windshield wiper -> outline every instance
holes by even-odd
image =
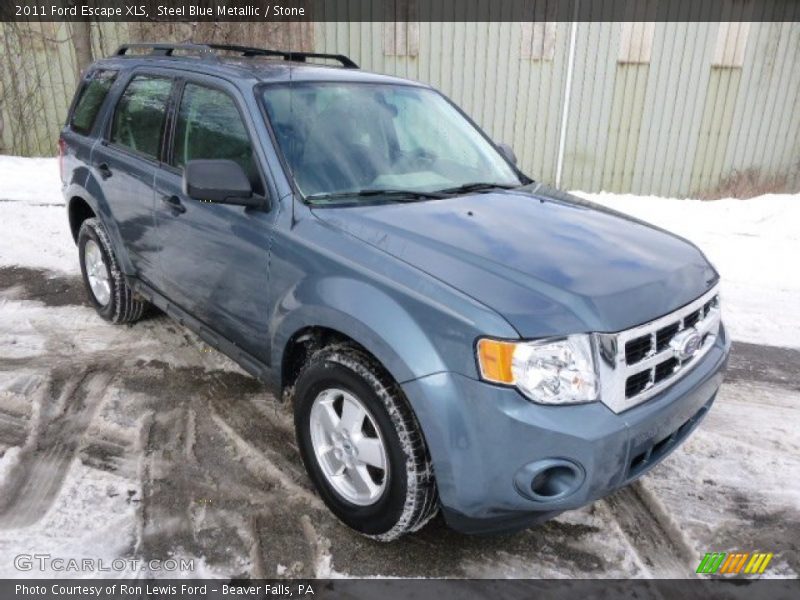
[[[518,186],[511,185],[481,182],[476,182],[472,183],[468,183],[460,186],[438,190],[437,193],[444,194],[455,194],[479,191],[486,191],[494,189],[511,189]]]
[[[348,198],[366,197],[385,196],[397,201],[411,201],[423,199],[441,199],[445,197],[444,193],[436,192],[427,192],[415,190],[389,189],[365,189],[353,191],[330,193],[322,193],[312,194],[305,197],[306,201],[313,203],[323,201],[334,200]]]

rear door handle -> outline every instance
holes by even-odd
[[[179,197],[175,195],[163,195],[162,198],[162,202],[170,208],[174,213],[179,214],[186,212],[186,208],[182,203]]]
[[[110,178],[112,175],[112,171],[107,163],[104,162],[97,165],[96,166],[103,180]]]

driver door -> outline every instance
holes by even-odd
[[[156,178],[155,213],[162,248],[160,256],[162,290],[169,299],[214,330],[258,358],[267,362],[268,334],[268,257],[273,215],[264,208],[249,208],[205,202],[184,195],[182,183],[183,170],[187,162],[194,159],[230,159],[238,162],[249,176],[255,193],[264,196],[266,188],[253,147],[250,131],[239,105],[236,89],[212,78],[180,81],[176,106],[170,127],[172,140],[166,159]]]

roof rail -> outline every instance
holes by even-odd
[[[358,65],[347,56],[340,54],[333,54],[306,52],[286,51],[258,48],[235,45],[206,44],[206,46],[213,50],[218,50],[236,52],[240,53],[243,57],[264,56],[279,56],[288,61],[299,62],[306,62],[306,58],[321,58],[335,60],[341,63],[343,67],[358,69]]]
[[[205,45],[187,43],[181,44],[159,43],[132,43],[120,45],[115,54],[117,56],[129,56],[129,51],[136,49],[145,50],[150,49],[149,55],[156,56],[173,56],[173,52],[176,50],[191,52],[207,57],[213,57],[215,56],[211,48]]]
[[[214,51],[223,51],[237,53],[243,57],[268,56],[282,57],[285,61],[300,62],[306,62],[308,58],[318,58],[336,60],[345,68],[352,69],[359,69],[358,65],[347,56],[340,54],[331,54],[308,52],[285,51],[259,48],[236,45],[210,44],[196,44],[186,43],[182,44],[160,43],[133,43],[121,45],[114,54],[118,56],[129,56],[129,51],[134,49],[149,50],[149,56],[163,56],[172,57],[175,50],[196,54],[203,58],[219,60],[219,55]]]

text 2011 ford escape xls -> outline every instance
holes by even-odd
[[[89,299],[101,316],[117,324],[135,321],[152,302],[293,402],[297,440],[308,473],[327,505],[347,526],[384,541],[421,528],[440,508],[450,526],[465,532],[514,530],[590,502],[639,477],[684,441],[712,405],[731,346],[720,320],[719,275],[695,246],[672,234],[536,183],[517,170],[511,149],[495,143],[439,92],[419,83],[360,71],[348,57],[217,46],[153,44],[121,47],[116,56],[96,62],[84,76],[60,140],[63,189]],[[341,67],[308,64],[310,58],[338,61]]]

